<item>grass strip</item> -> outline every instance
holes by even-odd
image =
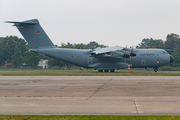
[[[17,72],[19,73],[0,73],[1,76],[180,76],[180,73],[21,73]]]
[[[98,73],[98,71],[96,70],[64,70],[50,69],[23,69],[25,70],[19,69],[13,69],[15,70],[11,69],[6,69],[8,70],[0,70],[0,73],[11,73],[15,72],[13,73],[18,72],[22,72],[23,73],[28,72],[26,73],[30,72],[28,73],[33,72],[44,72],[45,73],[52,72],[67,73],[73,73],[71,72],[78,73],[88,73],[93,72]],[[116,70],[116,72],[130,72],[128,71],[133,72],[138,72],[136,71],[138,70]],[[139,72],[145,72],[143,71],[138,71]]]
[[[0,72],[97,72],[97,70],[66,70],[52,69],[23,69],[25,70],[21,69],[7,69],[3,70],[0,70]]]
[[[180,118],[180,116],[124,116],[108,115],[59,115],[61,116],[56,115],[52,115],[48,116],[44,115],[1,115],[0,118],[0,120],[179,120]]]

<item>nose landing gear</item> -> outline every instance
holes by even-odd
[[[158,68],[156,66],[154,69],[154,72],[158,72]]]

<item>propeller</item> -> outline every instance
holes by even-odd
[[[124,55],[125,59],[124,63],[126,66],[126,54],[127,46],[126,44],[126,49],[124,51]]]
[[[132,68],[132,57],[137,55],[132,51],[134,50],[133,45],[129,47],[131,48],[129,51],[129,48],[127,52],[127,46],[126,44],[126,48],[122,49],[124,50],[124,57],[125,61],[124,59],[124,65],[126,65],[126,58],[130,58],[130,67],[129,65],[128,70],[131,66]]]
[[[132,66],[132,62],[133,50],[133,44],[132,47],[130,56],[131,68]]]

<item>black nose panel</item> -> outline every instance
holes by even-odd
[[[171,64],[174,60],[174,58],[171,54],[170,56],[170,62]]]

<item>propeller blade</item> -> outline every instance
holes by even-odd
[[[131,65],[132,67],[132,55],[130,57]],[[134,54],[133,53],[133,46],[132,44],[131,54]]]
[[[125,58],[124,64],[126,65],[126,54],[127,46],[126,44],[126,48],[124,52]]]
[[[132,46],[131,53],[133,53],[133,44]]]

